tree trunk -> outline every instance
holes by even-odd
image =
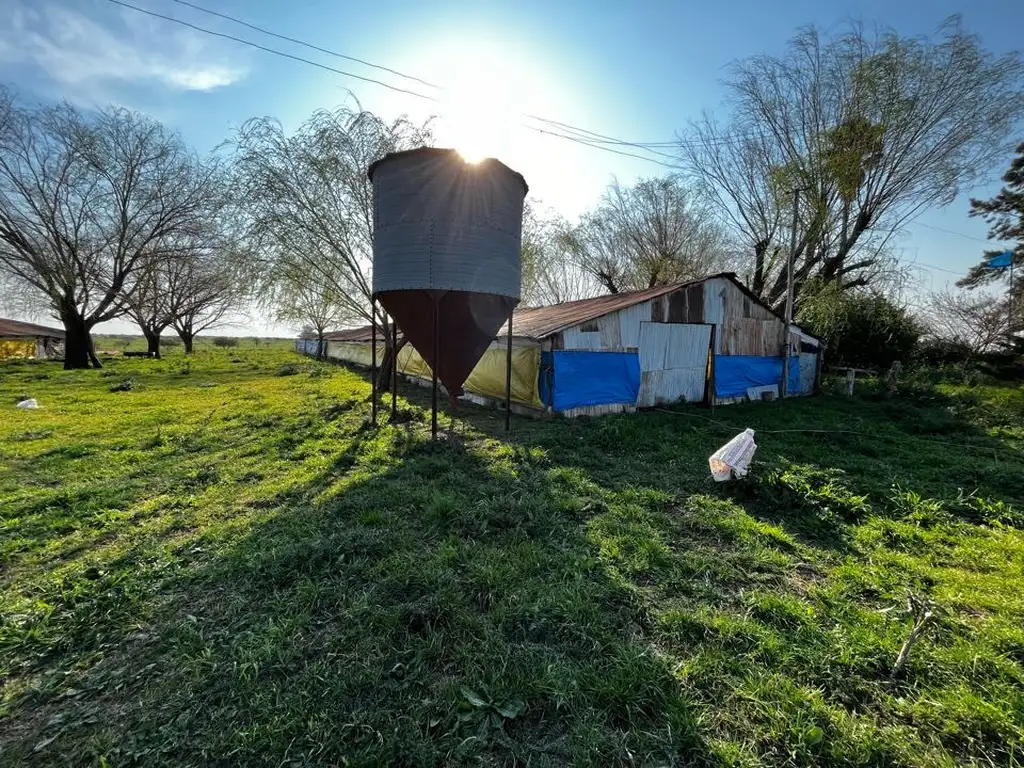
[[[144,336],[147,342],[147,350],[150,356],[160,360],[161,355],[160,352],[160,334],[144,330]]]
[[[88,326],[83,318],[76,308],[67,308],[62,313],[62,320],[66,334],[65,341],[64,370],[79,369],[89,369],[95,360],[96,367],[101,367],[96,359],[92,346],[92,341]]]
[[[324,337],[322,333],[319,333],[317,339],[317,344],[316,361],[322,361],[325,357],[325,342]]]
[[[103,367],[96,354],[94,341],[91,335],[91,331],[87,331],[88,346],[87,347],[89,358],[93,366],[98,369]]]
[[[193,346],[194,334],[190,331],[183,331],[179,329],[178,334],[183,343],[184,351],[185,355],[191,355],[193,352]]]
[[[397,349],[391,346],[390,338],[385,338],[385,351],[378,370],[377,383],[378,392],[390,391],[392,370],[394,364],[398,353],[403,349],[407,341],[403,338],[399,338]]]
[[[755,265],[753,279],[751,289],[758,297],[763,297],[765,282],[765,254],[770,244],[768,240],[762,240],[754,245],[755,255]]]

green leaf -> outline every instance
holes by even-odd
[[[486,701],[474,691],[463,686],[461,689],[462,694],[465,698],[472,706],[477,708],[484,707],[487,705]]]
[[[525,704],[520,698],[513,698],[506,701],[495,707],[500,714],[505,718],[509,719],[513,719],[520,715],[525,709]]]
[[[824,731],[819,726],[813,726],[808,728],[805,735],[805,741],[810,746],[816,746],[821,743],[824,737]]]

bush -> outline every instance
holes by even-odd
[[[287,363],[279,368],[276,373],[277,376],[289,376],[298,374],[300,371],[300,367],[293,363]]]
[[[121,392],[130,391],[135,388],[135,383],[133,379],[129,377],[124,379],[120,382],[112,385],[108,388],[110,392]]]
[[[829,363],[869,368],[887,369],[895,361],[908,362],[918,343],[923,331],[917,320],[905,310],[880,293],[858,290],[843,290],[835,283],[822,284],[813,282],[806,285],[800,295],[796,321],[808,332],[822,339],[827,346],[826,355]]]
[[[164,347],[177,347],[182,346],[182,342],[180,338],[176,336],[169,336],[167,337],[161,337],[161,345]]]
[[[233,347],[237,347],[239,343],[238,337],[215,337],[213,341],[214,346],[225,348]]]

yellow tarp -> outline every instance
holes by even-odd
[[[36,343],[34,339],[0,339],[0,360],[14,359],[17,358],[30,359],[35,357],[36,347]]]
[[[513,401],[538,408],[544,407],[539,395],[538,382],[540,359],[540,349],[535,346],[520,346],[512,349],[512,372],[511,393]],[[467,392],[502,400],[505,395],[506,352],[503,345],[495,344],[486,351],[465,382]],[[371,345],[366,342],[330,342],[327,356],[368,367],[371,363]],[[401,373],[429,380],[432,375],[430,367],[414,348],[407,344],[399,353],[398,368]],[[383,358],[384,344],[378,343],[378,365]]]

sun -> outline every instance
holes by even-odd
[[[521,130],[525,106],[523,95],[529,88],[528,77],[517,59],[491,46],[462,44],[445,53],[442,66],[444,87],[437,134],[439,144],[454,147],[468,162],[476,162],[489,157],[505,158],[514,151],[517,132]]]

